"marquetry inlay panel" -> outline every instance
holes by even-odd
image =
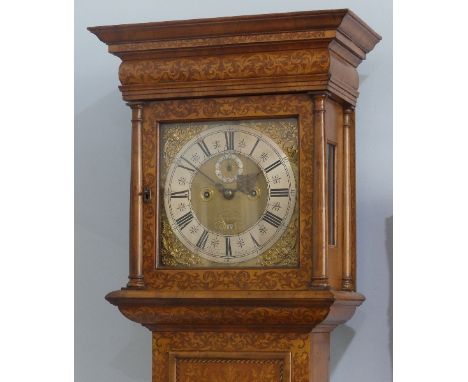
[[[297,333],[231,332],[153,332],[153,364],[158,366],[153,369],[153,381],[186,382],[190,381],[205,382],[231,382],[245,381],[268,382],[309,382],[310,339],[308,334]]]
[[[255,353],[243,352],[178,352],[169,354],[169,363],[171,372],[169,382],[233,382],[244,381],[267,382],[290,382],[290,353],[278,353],[261,352]]]

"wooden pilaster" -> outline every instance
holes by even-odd
[[[352,213],[351,174],[352,170],[351,161],[351,137],[353,126],[353,120],[352,116],[354,112],[354,108],[348,107],[344,109],[343,119],[344,167],[343,183],[344,183],[343,192],[344,196],[343,211],[343,253],[342,276],[342,290],[349,291],[353,290],[354,281],[353,279],[352,260],[353,256],[352,245],[353,238],[352,237],[352,228],[353,224]]]
[[[314,155],[313,159],[314,175],[314,206],[315,210],[313,226],[313,258],[311,286],[316,289],[325,289],[329,287],[328,274],[327,243],[327,196],[326,173],[326,143],[325,124],[326,100],[328,96],[325,92],[313,96],[314,110]]]
[[[127,288],[140,288],[144,287],[143,272],[143,197],[143,178],[142,155],[142,123],[143,105],[140,103],[128,104],[132,109],[132,132],[131,155],[131,174],[130,197],[130,214],[129,229],[130,233],[129,254],[129,280],[127,284]]]

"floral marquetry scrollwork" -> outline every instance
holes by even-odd
[[[302,50],[283,52],[271,52],[247,53],[239,55],[229,55],[188,57],[167,59],[163,58],[132,61],[125,61],[121,64],[119,72],[120,81],[123,85],[150,84],[173,82],[190,82],[269,77],[301,75],[324,73],[329,69],[329,58],[327,50]]]
[[[308,334],[290,333],[263,333],[211,332],[207,333],[201,332],[153,332],[153,365],[159,365],[153,369],[153,381],[166,381],[169,375],[169,380],[175,381],[177,376],[177,357],[174,365],[170,365],[167,360],[172,352],[180,353],[183,358],[183,352],[198,352],[199,361],[190,360],[194,364],[199,363],[218,362],[225,366],[234,364],[246,366],[250,363],[276,365],[276,369],[272,376],[278,378],[282,377],[281,372],[288,373],[284,368],[285,364],[279,357],[277,360],[259,359],[258,355],[267,352],[285,354],[285,360],[290,358],[293,382],[309,382],[310,340]],[[247,357],[230,359],[226,357],[227,352],[250,353],[250,361]],[[276,381],[281,382],[288,379],[266,379],[266,381]],[[269,367],[264,369],[264,373],[272,373],[272,369]],[[237,379],[242,380],[258,381],[256,379]],[[205,358],[203,358],[203,352],[209,352]],[[202,370],[197,370],[197,377]],[[243,373],[249,373],[245,369]]]

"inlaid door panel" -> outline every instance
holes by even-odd
[[[234,382],[245,381],[268,382],[291,382],[290,363],[291,353],[287,352],[178,352],[171,352],[169,355],[170,382]]]

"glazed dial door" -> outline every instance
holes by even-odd
[[[232,125],[212,128],[204,131],[185,144],[175,157],[169,169],[165,185],[164,198],[166,213],[172,229],[181,242],[191,251],[208,260],[220,263],[235,263],[252,259],[270,248],[281,236],[290,221],[294,208],[296,197],[296,184],[291,166],[287,157],[275,142],[260,132],[241,125]]]

